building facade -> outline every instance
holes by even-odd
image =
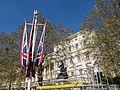
[[[96,49],[92,47],[92,43],[93,45],[94,43],[93,37],[95,36],[95,31],[86,30],[82,30],[82,31],[76,33],[66,38],[64,41],[60,42],[54,46],[54,52],[48,55],[48,56],[44,63],[45,65],[45,67],[43,73],[43,80],[57,80],[58,76],[60,72],[60,68],[59,66],[61,65],[61,61],[63,61],[64,65],[65,68],[66,66],[68,77],[69,80],[73,80],[73,82],[77,82],[74,80],[78,80],[78,82],[91,82],[90,80],[94,75],[94,74],[98,72],[98,69],[96,68],[90,68],[94,66],[94,63],[96,59]],[[94,73],[92,75],[92,73],[94,69]],[[88,78],[89,77],[91,78]]]

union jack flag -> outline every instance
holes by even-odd
[[[26,22],[24,28],[23,33],[22,42],[20,54],[20,61],[22,66],[24,67],[28,66],[29,63],[28,58],[28,54],[27,56],[28,52],[27,39],[27,27]]]
[[[43,49],[45,49],[43,47],[45,35],[46,21],[45,23],[42,34],[40,40],[38,47],[36,59],[36,62],[35,64],[38,68],[42,62]]]
[[[34,59],[33,61],[34,57],[34,55],[33,57],[34,53],[35,39],[36,34],[35,36],[36,31],[35,33],[36,26],[35,28],[37,22],[37,18],[36,20],[35,16],[33,16],[32,26],[31,29],[29,43],[28,56],[29,65],[27,69],[26,70],[26,77],[30,77],[28,76],[32,77],[31,76],[35,77],[35,73],[34,70],[35,72],[34,63]]]

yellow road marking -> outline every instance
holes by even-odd
[[[79,83],[66,84],[56,85],[52,85],[40,86],[36,86],[36,89],[49,89],[62,88],[67,88],[74,87],[83,86],[83,83],[79,82]]]

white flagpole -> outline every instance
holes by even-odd
[[[34,25],[35,23],[34,28],[33,40],[32,53],[32,62],[34,62],[33,59],[34,61],[34,57],[33,54],[34,56],[34,51],[36,39],[37,32],[36,27],[37,29],[37,17],[38,13],[35,9],[34,14],[35,21]]]
[[[28,78],[28,90],[30,90],[31,86],[31,79],[33,78],[29,77]]]
[[[34,59],[33,55],[34,55],[35,42],[36,40],[36,36],[37,30],[36,32],[37,20],[37,15],[38,13],[35,9],[34,13],[34,17],[32,18],[35,18],[35,23],[33,24],[35,24],[34,28],[33,39],[32,37],[33,41],[32,44],[33,42],[32,47],[32,63]],[[28,90],[30,90],[31,86],[32,77],[28,77]]]

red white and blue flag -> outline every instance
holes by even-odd
[[[43,47],[45,36],[45,34],[46,22],[45,23],[41,37],[39,43],[37,53],[35,62],[36,62],[35,64],[38,68],[42,62],[42,57],[44,48]]]
[[[24,67],[28,66],[29,63],[28,58],[28,52],[27,39],[27,27],[26,22],[24,28],[23,33],[22,42],[20,54],[20,61],[22,66]]]
[[[35,73],[34,60],[34,52],[35,42],[36,38],[35,40],[36,36],[36,29],[37,21],[37,17],[36,19],[34,15],[33,18],[32,25],[31,29],[29,43],[28,56],[29,65],[27,69],[26,70],[26,77],[32,76],[35,77]]]

